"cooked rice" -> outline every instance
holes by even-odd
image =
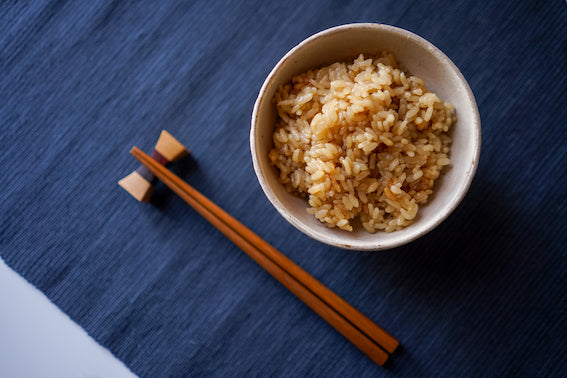
[[[278,118],[273,138],[274,146],[269,153],[270,162],[279,169],[279,179],[289,192],[308,198],[308,212],[327,225],[349,231],[353,231],[353,222],[358,216],[363,227],[371,233],[381,230],[392,232],[411,224],[415,219],[420,205],[425,204],[431,194],[435,181],[444,167],[450,164],[448,154],[451,141],[448,132],[456,118],[451,104],[443,101],[435,94],[426,90],[424,81],[404,72],[391,54],[384,52],[377,58],[368,58],[361,55],[351,63],[336,63],[295,76],[292,81],[278,88],[274,98],[278,114]]]

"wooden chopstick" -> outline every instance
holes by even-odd
[[[388,355],[384,350],[392,353],[399,345],[398,341],[290,260],[207,198],[162,165],[134,146],[130,153],[135,157],[157,177],[218,229],[293,293],[379,365],[383,365],[388,360]]]

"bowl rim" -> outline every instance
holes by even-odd
[[[482,142],[481,133],[481,123],[477,103],[470,87],[464,76],[451,59],[432,43],[412,32],[395,26],[377,23],[348,23],[321,30],[300,42],[287,52],[274,66],[264,81],[259,91],[253,108],[249,138],[253,165],[256,176],[265,195],[281,216],[299,231],[316,240],[328,245],[354,251],[383,251],[407,244],[423,236],[441,224],[458,206],[464,198],[470,187],[477,170]],[[259,161],[258,154],[258,144],[256,138],[260,104],[282,66],[300,50],[315,40],[327,35],[344,32],[349,29],[370,29],[386,31],[401,35],[414,41],[426,49],[449,68],[455,75],[459,83],[465,90],[465,96],[472,112],[472,122],[474,138],[473,142],[473,157],[466,167],[465,180],[459,184],[458,192],[453,196],[453,200],[442,207],[440,211],[433,215],[434,220],[410,234],[404,233],[398,238],[384,242],[378,242],[342,243],[331,240],[325,235],[316,232],[286,210],[284,205],[270,189]]]

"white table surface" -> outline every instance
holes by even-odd
[[[60,378],[75,377],[136,377],[133,373],[120,361],[88,335],[85,331],[60,310],[43,294],[10,268],[0,258],[0,377],[55,377]]]

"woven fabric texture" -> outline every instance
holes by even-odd
[[[49,1],[1,2],[0,7],[0,175],[3,185],[0,204],[0,256],[139,376],[338,376],[566,376],[567,294],[567,68],[567,4],[564,0],[499,2],[457,1],[206,1],[180,2],[95,0],[86,2]],[[483,146],[477,174],[467,197],[452,215],[433,232],[405,246],[382,253],[345,252],[311,240],[284,221],[264,197],[253,172],[248,143],[251,110],[263,80],[279,59],[298,42],[323,29],[350,22],[378,22],[405,28],[429,40],[449,56],[461,70],[475,94],[482,119]],[[139,166],[128,152],[134,144],[150,153],[161,130],[166,129],[189,148],[192,155],[171,169],[399,339],[403,347],[387,369],[380,368],[303,304],[163,185],[158,183],[151,204],[138,204],[116,182]]]

